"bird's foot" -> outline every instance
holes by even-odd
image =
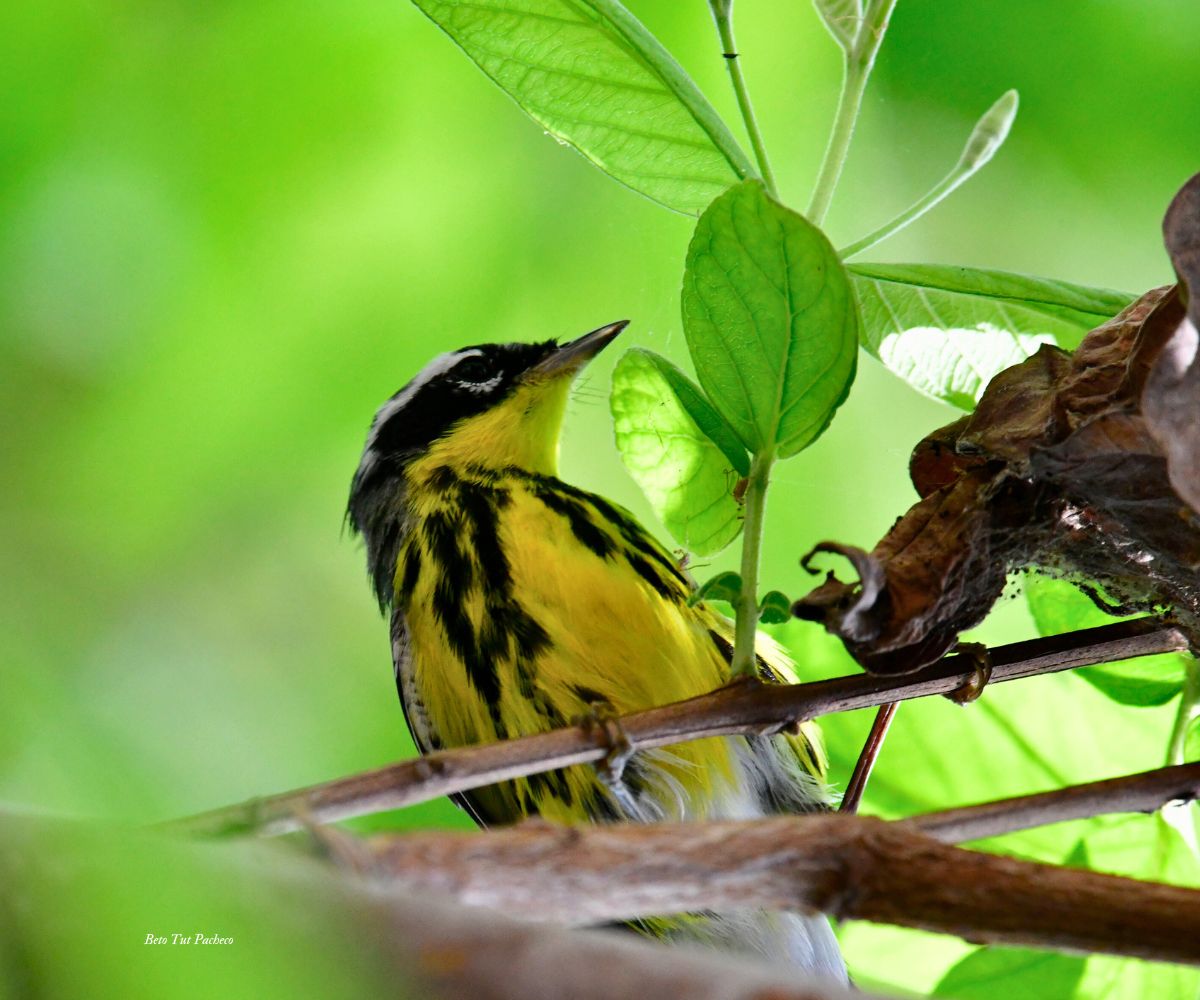
[[[626,765],[635,749],[618,716],[612,706],[604,702],[592,702],[586,712],[571,721],[590,734],[596,734],[607,750],[605,756],[594,765],[602,782],[610,788],[619,786]]]
[[[978,699],[982,694],[992,675],[992,663],[988,649],[983,643],[967,642],[959,642],[954,651],[973,661],[972,675],[968,681],[954,691],[947,693],[946,697],[960,705],[965,705]]]

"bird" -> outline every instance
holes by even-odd
[[[628,325],[619,320],[572,340],[477,344],[439,355],[380,407],[372,421],[350,492],[346,521],[364,541],[369,576],[382,613],[389,616],[395,683],[416,749],[425,753],[546,731],[583,719],[606,719],[713,691],[730,681],[733,623],[694,595],[695,583],[678,559],[621,506],[558,478],[559,437],[574,377]],[[632,753],[618,774],[584,764],[464,792],[454,800],[485,828],[533,818],[564,824],[743,818],[827,810],[830,804],[824,749],[813,723],[786,735],[712,738]],[[845,968],[830,925],[820,914],[750,912],[645,920],[642,931],[781,961],[845,981]],[[794,682],[794,668],[780,647],[761,632],[755,645],[760,680]]]

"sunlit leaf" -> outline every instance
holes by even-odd
[[[681,545],[700,556],[721,550],[739,534],[742,524],[739,506],[731,493],[741,466],[747,469],[745,451],[733,434],[686,376],[662,357],[637,348],[626,353],[615,367],[610,401],[616,442],[624,463],[649,500],[657,516]],[[722,440],[734,459],[713,441],[714,435]]]
[[[970,412],[987,384],[996,373],[1017,363],[1048,342],[1072,350],[1086,333],[1124,309],[1134,298],[1126,294],[1004,272],[938,265],[848,264],[862,311],[862,342],[865,349],[917,390]]]
[[[704,211],[689,246],[682,297],[684,328],[700,382],[709,398],[752,452],[773,447],[782,458],[800,451],[823,431],[853,380],[856,357],[857,314],[848,277],[826,237],[802,217],[770,198],[759,181],[747,181],[729,190]]]
[[[938,984],[932,995],[938,997],[951,997],[957,1000],[1011,1000],[1018,997],[1036,997],[1040,1000],[1072,1000],[1084,973],[1087,960],[1083,957],[1029,949],[981,948],[966,957],[950,969]]]
[[[1193,887],[1200,886],[1200,863],[1182,835],[1160,815],[1124,817],[1105,821],[1085,839],[1086,853],[1093,869],[1140,879]],[[1094,956],[1089,959],[1079,995],[1090,1000],[1141,1000],[1152,997],[1193,999],[1200,995],[1200,969],[1104,956]]]
[[[1185,661],[1181,655],[1161,654],[1079,669],[1077,673],[1119,703],[1134,706],[1155,706],[1164,704],[1178,695],[1184,683]],[[1071,582],[1030,574],[1025,577],[1024,589],[1029,607],[1041,635],[1056,635],[1107,624],[1119,620],[1101,610]]]
[[[621,182],[669,208],[696,215],[728,184],[756,173],[730,132],[687,74],[654,37],[616,0],[471,0],[414,0],[417,6],[440,27],[539,124]]]

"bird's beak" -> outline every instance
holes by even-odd
[[[628,324],[629,320],[621,320],[601,327],[557,348],[554,352],[530,369],[529,374],[542,377],[575,374],[612,341]]]

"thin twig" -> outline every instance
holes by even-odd
[[[707,910],[718,912],[754,908],[820,911],[842,919],[861,919],[959,935],[976,942],[1102,952],[1162,961],[1200,964],[1200,890],[1169,886],[970,851],[940,843],[908,826],[867,817],[827,814],[750,821],[573,827],[534,823],[492,832],[465,834],[429,833],[380,836],[367,843],[373,859],[368,871],[377,882],[401,884],[406,893],[445,892],[464,902],[556,922],[585,923]]]
[[[1118,813],[1149,813],[1175,802],[1193,801],[1200,798],[1200,762],[1166,767],[1133,775],[1087,783],[1056,790],[930,813],[903,821],[927,835],[946,843],[961,843],[1056,823]]]
[[[880,706],[859,756],[842,798],[839,811],[850,814],[856,813],[872,771],[899,705],[895,702],[889,702]]]
[[[244,833],[279,834],[301,828],[300,814],[322,823],[394,809],[500,781],[602,759],[611,750],[603,733],[591,728],[570,727],[527,737],[441,752],[295,791],[258,799],[171,822],[172,829],[202,835]],[[714,736],[776,733],[788,725],[822,715],[956,691],[976,674],[976,657],[955,655],[908,675],[881,676],[861,674],[798,685],[773,685],[744,681],[698,697],[621,717],[621,727],[636,748],[647,749]],[[1155,653],[1187,650],[1187,638],[1173,625],[1152,619],[1136,619],[1063,635],[1009,644],[991,650],[992,684]]]

